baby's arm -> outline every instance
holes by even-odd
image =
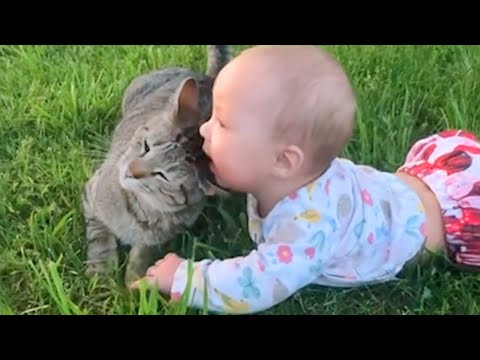
[[[321,236],[314,236],[310,239],[290,244],[263,244],[246,256],[223,260],[204,260],[192,263],[192,273],[189,305],[198,308],[205,307],[214,312],[243,314],[259,312],[270,308],[278,304],[312,282],[321,273],[324,254],[322,250],[325,237]],[[171,294],[172,298],[176,298],[187,291],[187,284],[189,276],[189,261],[182,261],[175,274]]]

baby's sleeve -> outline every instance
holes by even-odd
[[[328,253],[329,235],[319,228],[306,237],[300,238],[293,242],[277,242],[273,241],[259,245],[258,249],[250,252],[247,256],[223,260],[204,260],[196,262],[190,262],[192,275],[189,290],[186,289],[189,282],[189,261],[184,261],[176,271],[171,294],[172,298],[177,298],[183,294],[189,293],[189,305],[196,308],[204,308],[214,312],[237,314],[248,314],[266,310],[280,303],[302,288],[310,284],[321,274]]]

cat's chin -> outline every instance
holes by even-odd
[[[220,186],[210,182],[207,180],[203,180],[205,181],[200,182],[200,187],[203,193],[207,196],[214,196],[218,195],[225,196],[229,194],[228,190],[221,187]]]
[[[138,192],[139,190],[139,186],[138,182],[139,181],[134,178],[130,177],[127,176],[127,166],[125,165],[120,165],[119,168],[119,183],[122,188],[127,191],[134,192]]]
[[[120,176],[119,182],[122,188],[125,190],[132,192],[138,192],[139,190],[138,180],[124,176]]]
[[[195,160],[194,163],[197,173],[200,179],[200,185],[201,189],[206,196],[224,195],[222,196],[229,195],[229,190],[219,185],[214,174],[211,169],[211,160],[205,152],[202,150]]]
[[[219,185],[216,179],[214,174],[210,172],[205,172],[203,176],[200,181],[200,187],[203,192],[206,196],[225,196],[229,195],[229,190]]]

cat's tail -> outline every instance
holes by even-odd
[[[213,79],[216,78],[221,69],[230,61],[231,56],[230,52],[231,50],[229,45],[207,45],[207,66],[206,75]]]

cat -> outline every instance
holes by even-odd
[[[199,133],[199,126],[211,116],[212,106],[212,89],[214,81],[219,72],[230,60],[230,45],[207,45],[207,68],[204,74],[182,67],[166,67],[137,77],[127,87],[123,94],[121,119],[114,130],[110,147],[101,165],[85,184],[82,199],[86,230],[87,252],[87,275],[103,274],[112,266],[119,266],[118,243],[130,248],[124,281],[129,284],[143,276],[148,268],[158,257],[161,246],[188,227],[192,226],[202,211],[207,197],[227,193],[214,183],[214,178],[208,168],[208,159],[202,149],[202,139]]]

